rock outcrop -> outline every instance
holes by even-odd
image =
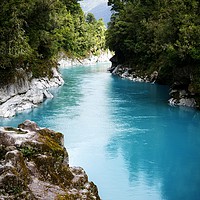
[[[119,64],[114,67],[113,68],[113,64],[108,70],[109,71],[114,75],[117,75],[121,77],[121,78],[125,78],[131,80],[135,82],[149,82],[153,83],[157,80],[158,74],[158,73],[159,72],[155,71],[151,74],[150,75],[146,74],[143,74],[141,71],[137,70],[135,71],[131,68],[124,66],[120,64]]]
[[[195,94],[189,91],[189,84],[185,84],[182,82],[175,82],[170,88],[170,93],[169,93],[171,97],[169,100],[169,104],[173,106],[179,106],[196,107],[197,105],[195,99]]]
[[[100,200],[100,199],[96,185],[92,182],[88,182],[88,177],[83,169],[79,167],[69,167],[67,151],[63,145],[63,136],[61,133],[50,130],[46,128],[39,128],[36,123],[27,120],[16,128],[7,127],[7,128],[0,127],[0,200],[12,200],[16,199],[39,200],[85,200]]]
[[[170,87],[170,93],[169,91],[170,98],[168,101],[169,105],[174,106],[184,106],[188,107],[199,108],[200,103],[200,99],[198,103],[197,104],[197,99],[199,99],[199,94],[194,92],[190,87],[191,87],[191,81],[190,79],[188,70],[183,70],[182,68],[182,73],[180,70],[176,72],[174,76],[176,76],[172,82],[173,83]],[[117,75],[121,77],[121,78],[125,78],[135,82],[146,82],[162,84],[161,77],[159,77],[160,73],[158,71],[154,71],[150,74],[146,74],[146,73],[140,70],[134,70],[131,68],[119,63],[117,59],[118,58],[115,54],[110,60],[112,63],[111,67],[107,70],[110,72],[115,75]],[[169,79],[173,79],[172,77]],[[178,81],[173,81],[176,80]]]
[[[60,59],[58,63],[60,65],[58,66],[62,68],[74,66],[86,65],[90,65],[100,62],[109,62],[109,60],[112,56],[112,53],[108,50],[104,52],[103,52],[98,56],[91,55],[88,57],[84,59],[73,58],[69,58],[63,54],[60,55]]]
[[[62,78],[58,72],[56,68],[54,68],[52,72],[53,76],[50,79],[46,77],[45,78],[37,79],[32,79],[31,74],[26,73],[23,69],[18,69],[20,76],[17,77],[13,83],[8,84],[1,87],[0,88],[0,117],[11,117],[15,115],[16,113],[21,112],[24,110],[30,109],[37,106],[38,104],[42,103],[45,99],[49,98],[53,98],[53,96],[49,90],[49,88],[56,87],[57,87],[63,84],[64,82]]]

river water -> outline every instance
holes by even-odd
[[[61,70],[66,83],[61,87],[54,90],[55,98],[47,101],[32,111],[28,111],[10,119],[0,119],[0,126],[16,126],[26,119],[34,120],[42,127],[47,127],[62,132],[65,136],[65,144],[70,156],[70,165],[81,166],[86,170],[90,180],[94,181],[98,185],[100,197],[104,200],[196,200],[200,200],[200,112],[187,108],[170,107],[167,103],[168,95],[168,87],[145,83],[135,83],[128,80],[123,80],[106,72],[110,64],[100,64],[93,66],[79,67],[64,69]]]

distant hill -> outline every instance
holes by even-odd
[[[80,2],[82,8],[85,13],[86,13],[90,12],[94,14],[95,18],[98,19],[102,18],[105,24],[107,24],[110,20],[111,13],[110,9],[111,8],[107,6],[107,0],[84,0]]]

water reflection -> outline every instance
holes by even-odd
[[[114,100],[110,111],[112,115],[112,121],[115,122],[116,130],[116,134],[112,136],[106,149],[111,160],[118,155],[119,149],[124,159],[129,173],[129,179],[132,189],[141,192],[140,195],[136,193],[132,199],[195,199],[199,199],[200,195],[199,185],[200,187],[200,134],[195,131],[200,130],[199,116],[199,112],[189,109],[173,108],[166,105],[166,88],[161,86],[153,86],[145,84],[130,84],[125,81],[121,83],[114,77],[111,87],[111,96]]]

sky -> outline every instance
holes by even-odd
[[[107,6],[107,2],[109,1],[105,0],[83,0],[79,2],[81,3],[80,4],[84,12],[86,13],[90,12],[94,14],[95,18],[98,19],[102,18],[106,25],[110,20],[111,13],[110,11],[110,7]]]
[[[106,0],[83,0],[81,1],[80,2],[81,6],[84,11],[87,12],[88,12],[98,6],[102,4],[107,4],[108,1]]]

